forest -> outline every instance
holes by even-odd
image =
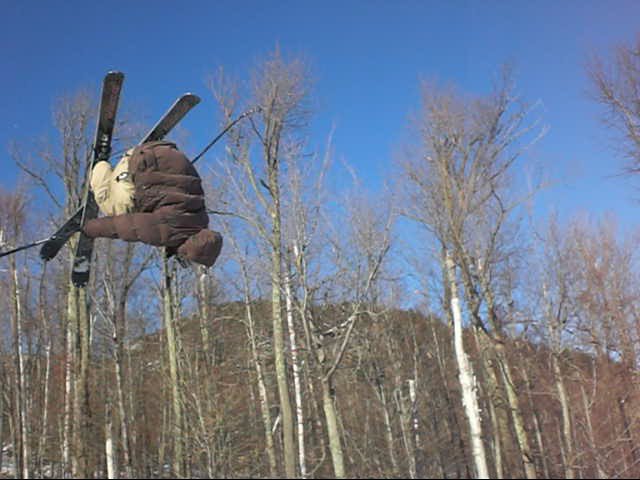
[[[640,474],[640,404],[638,366],[640,347],[640,286],[637,230],[621,229],[613,216],[531,217],[538,192],[553,188],[553,180],[523,164],[547,128],[536,103],[518,95],[516,68],[497,66],[492,90],[475,96],[446,83],[425,80],[420,86],[421,100],[407,127],[407,140],[383,188],[373,191],[353,173],[345,188],[334,183],[336,163],[330,131],[319,150],[308,141],[314,117],[313,81],[307,61],[276,49],[237,78],[221,68],[208,78],[208,101],[216,103],[220,116],[210,130],[219,130],[245,110],[259,105],[256,115],[234,126],[198,166],[206,187],[212,227],[225,238],[222,253],[214,268],[180,264],[157,247],[104,239],[97,240],[91,279],[86,288],[73,285],[70,279],[75,237],[52,262],[42,263],[35,248],[0,259],[0,446],[0,478],[638,478]],[[98,95],[91,87],[53,99],[55,137],[11,146],[1,161],[15,164],[23,174],[17,186],[0,190],[0,252],[46,236],[74,212],[84,192],[86,160],[92,150]],[[584,71],[602,115],[603,129],[615,137],[625,176],[640,170],[640,41],[611,49],[609,57],[592,59]],[[126,106],[118,116],[116,152],[134,144],[146,128]],[[186,131],[171,137],[179,144]]]

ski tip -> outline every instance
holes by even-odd
[[[201,99],[199,96],[193,93],[189,92],[186,92],[182,97],[182,98],[189,99],[192,104],[195,105],[199,103],[200,103]]]
[[[87,286],[86,285],[88,284],[88,278],[84,279],[86,278],[79,279],[77,278],[73,278],[72,281],[73,285],[78,288],[82,288]]]
[[[87,262],[86,266],[81,266],[82,270],[76,270],[74,265],[74,269],[72,272],[72,282],[74,286],[78,287],[82,287],[86,286],[89,280],[90,273],[89,270],[89,266]]]

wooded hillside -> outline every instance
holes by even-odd
[[[640,238],[628,228],[621,232],[613,218],[535,219],[530,213],[537,191],[550,187],[545,178],[525,177],[530,150],[547,130],[536,107],[518,96],[514,74],[508,66],[499,70],[492,90],[481,96],[425,81],[406,145],[383,192],[370,192],[357,181],[344,190],[333,185],[335,163],[329,131],[325,147],[317,151],[308,141],[314,102],[308,65],[276,51],[238,80],[221,70],[209,80],[210,97],[220,107],[219,129],[248,108],[261,106],[258,113],[229,131],[224,146],[197,165],[207,187],[212,227],[224,235],[222,256],[214,268],[182,267],[160,249],[110,240],[97,241],[91,284],[78,288],[69,281],[73,243],[45,265],[33,249],[2,259],[0,265],[0,446],[2,476],[74,478],[234,477],[343,478],[637,478],[640,474],[638,360],[640,333],[640,283],[637,252]],[[82,193],[84,164],[91,146],[96,107],[93,94],[82,91],[57,100],[54,118],[57,138],[12,148],[12,158],[24,173],[24,183],[0,194],[0,251],[47,235],[76,209]],[[611,124],[630,140],[630,171],[636,169],[638,110],[618,110],[617,84],[596,63],[591,73],[600,102],[612,110]],[[117,127],[118,150],[133,145],[143,129],[126,108]]]

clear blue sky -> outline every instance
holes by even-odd
[[[541,114],[550,131],[533,153],[562,180],[560,186],[540,197],[540,209],[555,208],[565,215],[583,210],[615,212],[625,225],[638,224],[631,182],[609,176],[619,172],[622,161],[606,143],[608,136],[597,121],[597,108],[585,96],[588,84],[584,67],[589,52],[606,52],[613,44],[632,41],[640,31],[640,2],[636,1],[332,1],[130,1],[49,1],[3,0],[0,21],[0,92],[0,160],[4,169],[0,184],[10,188],[18,174],[5,148],[11,139],[25,140],[49,131],[53,99],[85,85],[98,90],[103,73],[113,69],[126,72],[123,102],[142,106],[149,123],[156,119],[179,93],[192,90],[205,100],[183,123],[193,135],[192,155],[215,133],[217,112],[203,81],[219,64],[240,74],[277,44],[286,52],[303,54],[310,62],[317,80],[315,92],[319,107],[313,131],[319,144],[335,123],[335,155],[353,164],[363,179],[378,188],[405,133],[408,115],[417,106],[419,79],[436,77],[471,92],[485,93],[498,66],[508,60],[516,61],[519,92],[530,101],[541,101]]]

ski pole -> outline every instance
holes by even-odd
[[[234,126],[243,119],[261,110],[261,107],[257,106],[246,111],[240,115],[226,126],[204,149],[204,150],[195,157],[190,163],[194,164],[216,143]]]
[[[44,243],[48,241],[49,239],[50,238],[46,238],[29,244],[14,248],[14,249],[3,252],[0,252],[0,258],[7,256],[11,254],[19,252],[19,251],[34,247]]]

